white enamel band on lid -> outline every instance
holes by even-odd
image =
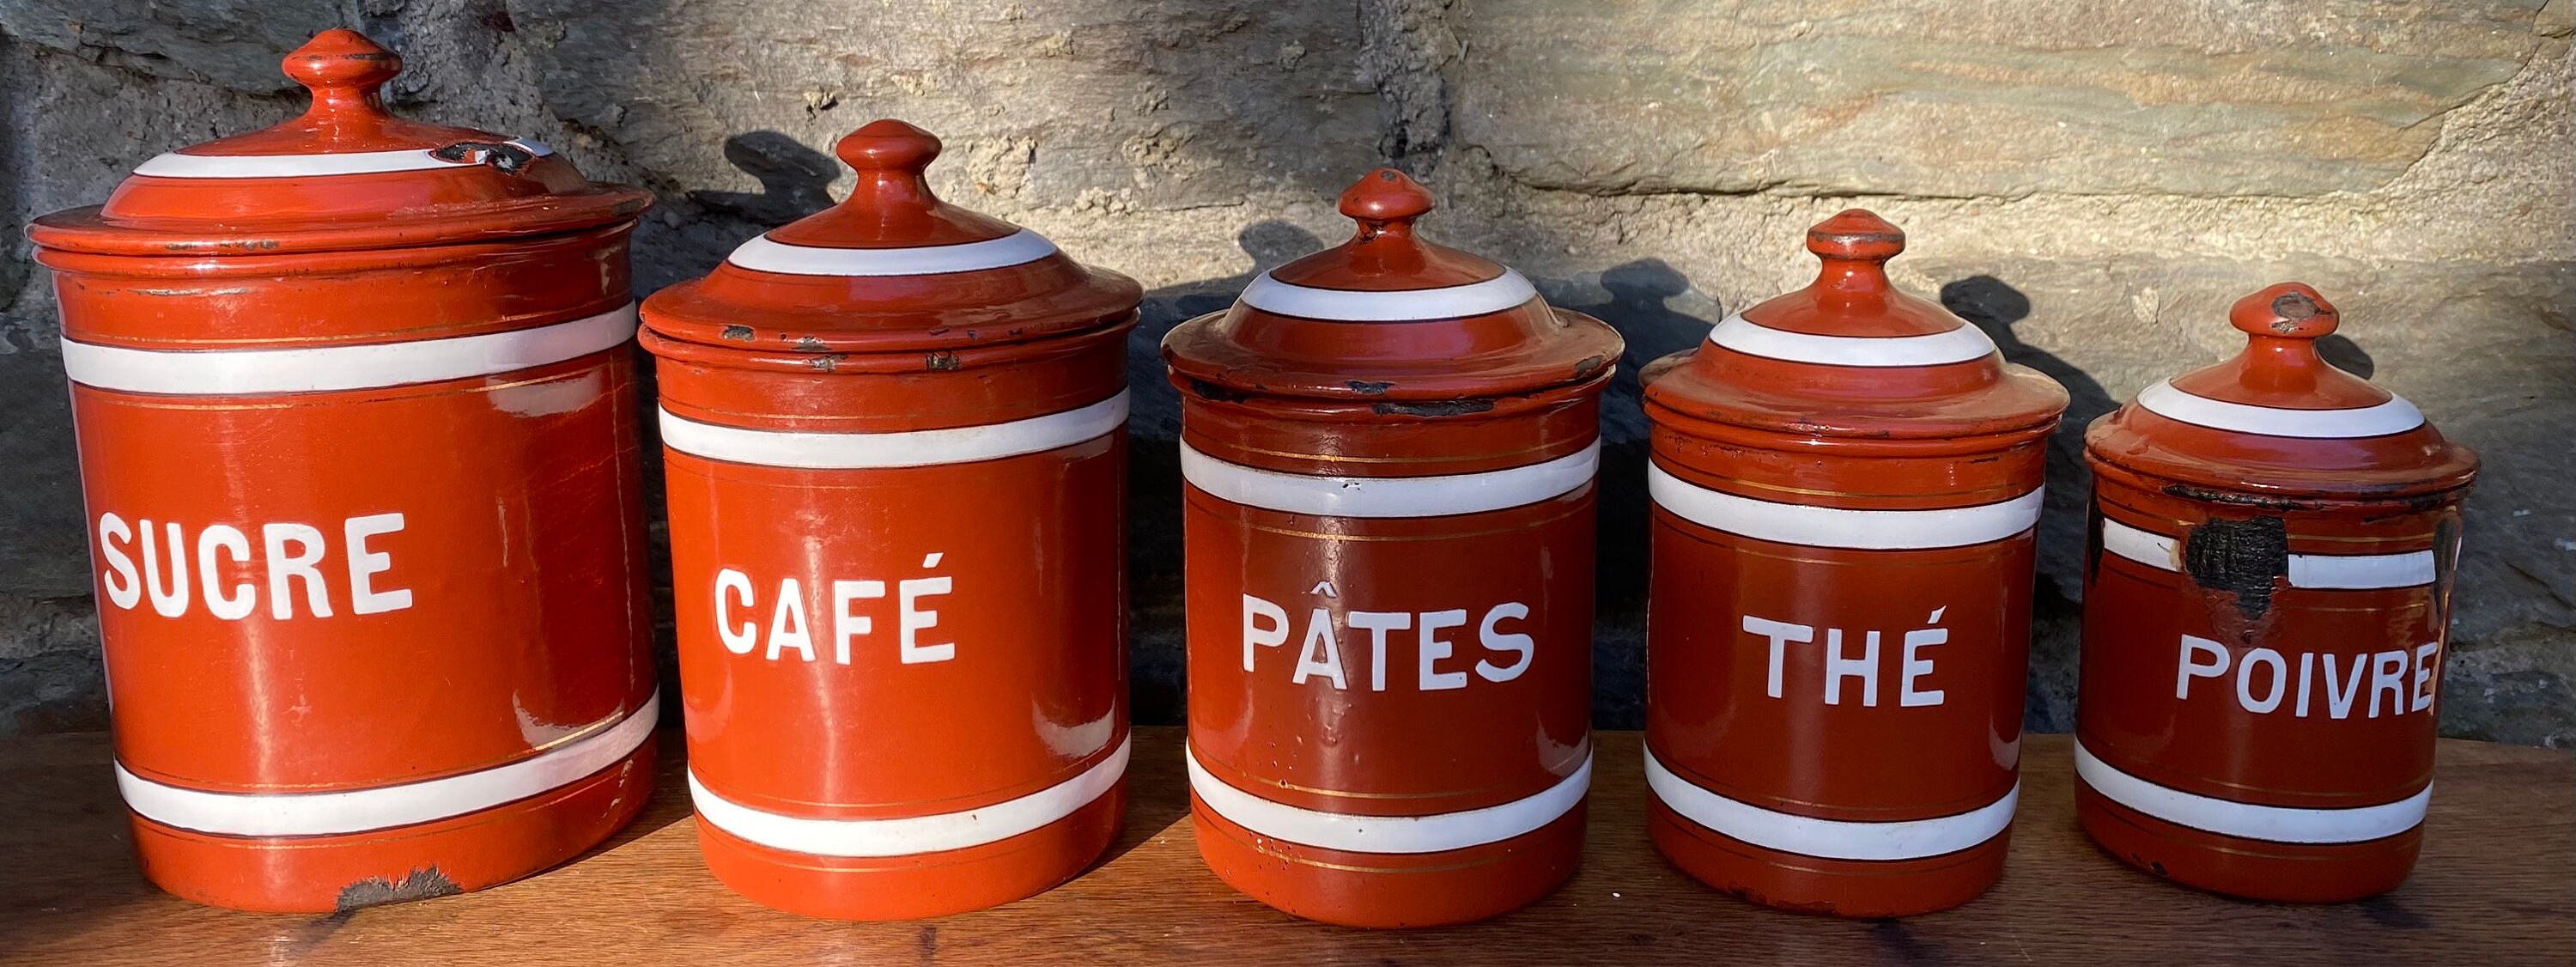
[[[807,469],[869,469],[926,466],[973,462],[1040,452],[1091,440],[1118,429],[1128,418],[1129,394],[1123,389],[1114,396],[1080,408],[1030,418],[980,426],[874,433],[839,433],[747,429],[693,421],[662,410],[658,421],[664,445],[675,451],[735,463]]]
[[[1501,276],[1475,283],[1431,289],[1380,291],[1322,289],[1279,282],[1266,271],[1255,278],[1239,297],[1242,304],[1270,313],[1318,320],[1366,322],[1409,321],[1469,317],[1504,311],[1522,305],[1539,295],[1532,284],[1517,272],[1506,268]]]
[[[411,825],[465,815],[562,788],[618,763],[651,738],[658,721],[659,691],[615,723],[510,764],[452,776],[398,785],[341,791],[284,793],[221,793],[170,786],[137,777],[118,764],[114,772],[122,798],[135,813],[160,824],[212,834],[240,836],[302,836],[344,834]]]
[[[2266,806],[2219,799],[2162,786],[2121,771],[2100,760],[2079,742],[2075,749],[2078,777],[2089,787],[2114,802],[2154,818],[2221,835],[2283,843],[2324,844],[2364,842],[2398,834],[2420,825],[2427,813],[2431,785],[2404,799],[2379,805],[2347,808],[2301,808]]]
[[[1113,788],[1123,776],[1129,763],[1132,740],[1123,740],[1110,756],[1069,780],[1033,793],[992,805],[956,812],[883,819],[819,819],[778,814],[734,803],[710,791],[692,770],[688,776],[693,803],[701,820],[753,844],[809,855],[839,857],[894,857],[967,848],[998,842],[1045,827],[1074,814]]]
[[[2140,407],[2167,418],[2204,427],[2259,435],[2319,439],[2365,438],[2405,432],[2421,426],[2425,421],[2420,411],[2407,400],[2393,395],[2388,401],[2368,407],[2314,410],[2267,407],[2222,401],[2196,395],[2173,387],[2169,381],[2161,381],[2142,390],[2135,400]]]
[[[2038,520],[2044,493],[2038,488],[2010,500],[1974,506],[1921,510],[1861,510],[1778,503],[1724,493],[1681,480],[1650,460],[1647,470],[1650,498],[1659,506],[1694,524],[1749,538],[1804,546],[1875,550],[1929,549],[1972,545],[2009,538],[2029,530]]]
[[[632,303],[606,313],[528,329],[390,343],[282,349],[146,350],[64,340],[61,345],[66,372],[73,382],[100,389],[175,395],[230,395],[337,391],[394,386],[498,374],[563,361],[616,347],[631,338],[636,328],[636,307]]]
[[[1718,795],[1671,772],[1648,749],[1644,758],[1649,789],[1661,803],[1691,822],[1731,838],[1762,848],[1827,859],[1877,861],[1906,860],[1944,855],[1984,844],[2009,827],[2017,805],[2019,783],[1994,802],[1967,812],[1929,819],[1877,822],[1828,820],[1777,812]]]
[[[845,248],[796,245],[774,241],[764,234],[745,241],[726,260],[738,268],[793,275],[866,277],[934,275],[1001,268],[1030,263],[1058,253],[1058,249],[1046,238],[1026,229],[1001,238],[952,245],[890,248]]]
[[[1980,359],[1997,350],[1991,340],[1978,328],[1967,324],[1945,332],[1915,336],[1871,337],[1815,335],[1765,327],[1734,313],[1712,329],[1707,341],[1737,352],[1785,361],[1852,367],[1904,367],[1942,365]]]
[[[2354,590],[2415,587],[2435,581],[2435,557],[2431,550],[2382,555],[2337,555],[2289,554],[2286,574],[2291,588]],[[2139,529],[2106,517],[2102,522],[2102,549],[2117,556],[2167,571],[2181,572],[2180,539]]]
[[[475,167],[482,162],[476,160],[452,161],[436,157],[429,148],[363,152],[224,156],[165,153],[148,160],[136,168],[133,174],[150,177],[231,179],[324,176]],[[550,146],[529,139],[503,142],[539,157],[552,154]]]
[[[1590,483],[1598,469],[1600,445],[1596,440],[1580,451],[1536,464],[1479,473],[1415,477],[1308,476],[1250,467],[1212,457],[1183,442],[1179,445],[1183,477],[1195,487],[1228,502],[1289,513],[1356,518],[1410,518],[1486,512],[1522,506],[1558,497]]]
[[[1253,833],[1301,845],[1352,852],[1384,854],[1416,854],[1441,852],[1503,841],[1538,830],[1566,814],[1585,798],[1594,762],[1590,754],[1575,771],[1541,793],[1491,807],[1448,813],[1408,816],[1377,816],[1317,811],[1264,799],[1220,781],[1202,766],[1191,749],[1184,752],[1192,791],[1210,811]]]

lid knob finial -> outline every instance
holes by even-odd
[[[2303,283],[2287,282],[2268,287],[2239,299],[2230,309],[2230,321],[2237,329],[2256,336],[2311,340],[2333,333],[2338,326],[2339,312],[2313,288]]]
[[[334,29],[324,31],[285,56],[281,65],[284,73],[312,92],[312,105],[307,114],[353,110],[381,113],[378,90],[402,71],[402,58],[355,30]]]
[[[1392,168],[1380,168],[1365,175],[1339,197],[1338,210],[1346,216],[1371,226],[1393,223],[1409,223],[1434,209],[1437,201],[1429,190],[1404,173]]]
[[[1843,211],[1811,227],[1807,234],[1807,247],[1810,252],[1827,260],[1858,261],[1884,263],[1905,249],[1905,234],[1901,229],[1874,213],[1864,209],[1853,208]]]
[[[834,151],[842,161],[861,173],[874,171],[905,172],[918,176],[942,151],[942,142],[937,137],[913,125],[894,119],[880,119],[863,126],[839,140]]]

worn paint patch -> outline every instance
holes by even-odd
[[[2190,529],[2184,537],[2182,554],[2184,569],[2201,589],[2232,596],[2236,610],[2248,621],[2258,621],[2268,613],[2277,581],[2287,575],[2288,556],[2286,530],[2281,517],[2262,516],[2244,520],[2213,519]]]
[[[1495,406],[1494,400],[1479,400],[1431,401],[1416,402],[1390,401],[1373,404],[1372,410],[1379,415],[1404,415],[1424,417],[1447,417],[1490,412]]]
[[[752,341],[755,337],[755,333],[751,326],[740,325],[728,325],[721,331],[721,338],[737,341]]]
[[[1394,385],[1392,382],[1356,380],[1347,380],[1345,385],[1354,391],[1364,395],[1383,395]]]
[[[956,357],[953,353],[945,351],[935,351],[926,354],[925,363],[926,368],[933,371],[952,371],[960,368],[960,364]]]
[[[436,898],[461,894],[464,890],[433,864],[412,870],[397,880],[373,878],[350,884],[341,891],[334,902],[336,910],[343,913],[378,905]]]

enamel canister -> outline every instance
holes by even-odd
[[[2288,282],[2245,296],[2229,312],[2248,344],[2238,357],[2152,385],[2089,428],[2086,455],[2095,480],[2087,564],[2078,718],[2077,803],[2080,824],[2110,854],[2179,883],[2236,896],[2281,901],[2336,901],[2395,889],[2415,863],[2431,785],[2452,576],[2460,541],[2460,504],[2477,470],[2476,456],[2440,435],[2411,403],[2323,361],[2315,342],[2337,329],[2337,311],[2308,286]]]
[[[942,142],[901,121],[877,120],[839,141],[837,152],[857,179],[841,204],[746,241],[708,276],[658,292],[645,303],[643,344],[657,357],[689,774],[705,861],[724,884],[765,905],[814,916],[875,920],[933,916],[1001,904],[1054,887],[1097,859],[1120,827],[1128,755],[1125,561],[1126,335],[1135,325],[1142,289],[1127,277],[1078,265],[1039,234],[942,202],[923,179]]]
[[[1717,888],[1775,907],[1853,917],[1899,916],[1941,909],[1975,898],[2000,875],[2015,806],[2044,445],[2070,398],[2060,385],[2002,359],[1989,337],[1942,308],[1894,289],[1885,271],[1906,236],[1873,213],[1851,209],[1810,228],[1805,243],[1823,264],[1814,284],[1726,317],[1696,349],[1657,361],[1641,373],[1652,432],[1648,479],[1653,511],[1648,629],[1647,768],[1652,840],[1680,868]]]
[[[1413,224],[1434,206],[1425,188],[1392,169],[1369,173],[1339,199],[1359,229],[1348,242],[1259,275],[1231,309],[1185,322],[1164,339],[1163,352],[1182,397],[1190,788],[1198,846],[1209,866],[1232,887],[1295,915],[1352,926],[1401,927],[1463,922],[1506,912],[1547,894],[1573,872],[1579,857],[1592,757],[1589,710],[1599,396],[1622,349],[1618,334],[1594,318],[1551,308],[1523,276],[1489,260],[1421,240]]]
[[[650,197],[630,187],[592,184],[542,144],[390,117],[377,95],[401,60],[353,31],[332,30],[287,56],[284,70],[313,94],[308,111],[273,128],[163,154],[140,166],[102,205],[40,217],[28,231],[57,280],[112,706],[119,783],[145,875],[172,893],[209,904],[270,911],[326,911],[488,887],[556,864],[601,841],[637,814],[651,788],[657,701],[649,640],[628,265],[628,234]]]

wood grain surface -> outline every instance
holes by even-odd
[[[2398,893],[2364,903],[2307,907],[2233,901],[2176,887],[2111,860],[2085,840],[2072,819],[2070,743],[2065,735],[2027,738],[2023,796],[2007,874],[1994,892],[1958,910],[1900,921],[1855,922],[1774,912],[1727,898],[1683,877],[1660,860],[1645,837],[1638,733],[1601,733],[1585,868],[1564,889],[1533,907],[1466,928],[1373,933],[1301,922],[1232,893],[1197,862],[1175,728],[1138,729],[1128,827],[1106,861],[1064,888],[995,910],[915,923],[855,924],[802,919],[761,908],[728,893],[700,866],[673,735],[656,800],[635,826],[602,848],[547,874],[477,894],[324,916],[253,915],[195,906],[159,893],[135,873],[100,734],[0,741],[0,964],[409,964],[510,965],[1041,963],[1137,964],[1412,963],[1774,963],[2311,964],[2576,964],[2576,757],[2563,751],[2443,741],[2422,864]]]

